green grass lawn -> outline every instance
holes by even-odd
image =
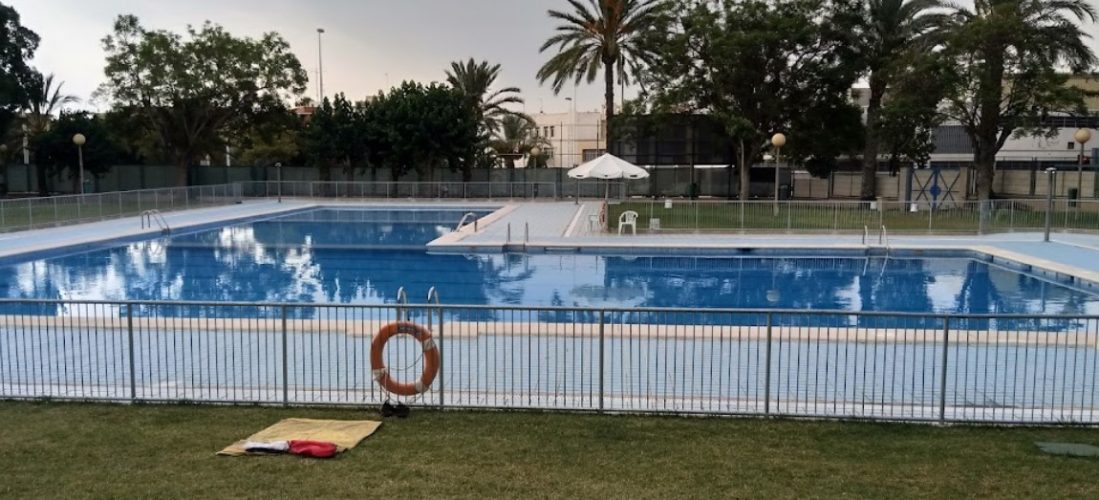
[[[408,420],[387,420],[378,433],[344,456],[328,461],[281,457],[214,457],[216,450],[287,416],[373,420],[375,411],[178,406],[128,406],[0,402],[0,497],[142,497],[153,498],[242,497],[261,498],[325,496],[367,498],[405,497],[700,498],[727,497],[978,497],[1097,498],[1099,460],[1048,456],[1035,449],[1034,440],[1059,440],[1099,444],[1095,429],[941,427],[885,424],[554,414],[414,411]]]
[[[885,225],[891,233],[916,233],[933,231],[937,233],[977,233],[979,222],[977,214],[972,211],[944,209],[929,213],[926,209],[916,212],[908,212],[894,208],[881,212],[860,207],[854,203],[814,206],[810,203],[802,204],[781,204],[777,217],[770,203],[747,203],[742,210],[737,204],[697,202],[676,200],[669,210],[659,200],[655,203],[647,201],[634,201],[608,204],[608,228],[615,229],[621,213],[631,209],[639,214],[638,230],[648,230],[650,218],[659,218],[662,230],[714,231],[795,230],[862,232],[865,226],[876,236],[881,225]],[[1013,211],[1005,209],[993,210],[989,222],[989,231],[1039,230],[1044,227],[1045,211],[1019,207]],[[1054,228],[1099,229],[1099,213],[1062,210],[1055,211],[1053,222]]]

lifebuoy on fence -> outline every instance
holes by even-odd
[[[440,358],[438,349],[429,330],[415,323],[404,321],[400,321],[386,324],[377,332],[372,341],[370,357],[373,377],[378,384],[387,391],[393,394],[405,396],[413,396],[425,392],[431,385],[438,372]],[[411,335],[419,341],[423,350],[424,367],[420,378],[413,382],[399,382],[392,377],[384,363],[383,354],[385,346],[389,339],[400,334]]]

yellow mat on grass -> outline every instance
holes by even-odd
[[[303,440],[310,440],[330,442],[336,445],[341,453],[355,446],[364,439],[372,434],[381,426],[382,422],[370,421],[319,420],[313,419],[288,418],[231,445],[216,454],[224,456],[242,456],[248,454],[243,447],[246,442],[261,442]]]

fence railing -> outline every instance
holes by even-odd
[[[959,200],[880,201],[874,202],[843,200],[706,200],[625,198],[626,184],[622,182],[582,181],[568,180],[560,183],[549,182],[245,182],[242,189],[244,196],[273,198],[278,197],[372,199],[550,199],[579,198],[609,200],[609,229],[613,230],[620,214],[631,209],[639,214],[638,229],[642,231],[728,232],[774,231],[797,232],[860,232],[868,227],[876,230],[885,225],[891,232],[914,234],[982,233],[1044,230],[1048,199],[997,200],[986,202]],[[1099,231],[1099,200],[1077,200],[1060,198],[1052,201],[1052,230]]]
[[[240,184],[224,184],[175,188],[169,188],[32,198],[0,200],[0,232],[15,231],[137,216],[148,210],[168,211],[226,205],[240,201],[242,195]]]
[[[941,422],[1060,423],[1099,424],[1096,377],[1099,366],[1099,316],[952,315],[772,310],[625,309],[432,305],[330,305],[174,302],[112,302],[5,300],[0,301],[0,397],[122,401],[167,401],[323,405],[367,405],[393,398],[424,406],[798,416]],[[399,315],[431,328],[441,356],[441,371],[428,391],[415,398],[395,398],[382,391],[372,378],[371,341],[376,330]],[[398,336],[387,344],[383,357],[392,377],[414,381],[422,371],[422,347],[409,336]]]
[[[298,182],[256,181],[242,183],[244,196],[272,198],[285,197],[326,198],[399,199],[415,198],[420,199],[532,199],[536,198],[553,199],[560,196],[555,182],[361,182],[339,181],[310,181]]]
[[[614,229],[620,215],[629,209],[638,213],[638,231],[732,232],[861,232],[867,227],[876,233],[883,225],[892,233],[921,234],[984,233],[1026,231],[1042,231],[1045,226],[1048,201],[1043,199],[1016,200],[928,202],[794,201],[744,201],[648,200],[613,201],[608,204],[610,229]],[[1053,231],[1099,231],[1099,201],[1057,199],[1052,201],[1051,224]]]

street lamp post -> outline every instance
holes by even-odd
[[[1051,229],[1053,206],[1053,196],[1056,183],[1056,168],[1051,167],[1046,169],[1046,172],[1048,176],[1047,199],[1044,229],[1044,241],[1049,243]]]
[[[3,178],[1,183],[0,181],[0,196],[6,195],[8,191],[8,180],[7,159],[7,155],[9,150],[7,144],[0,144],[0,164],[3,168]]]
[[[280,203],[282,202],[282,163],[277,161],[275,165],[277,172],[277,202]]]
[[[82,150],[83,145],[86,143],[86,138],[82,133],[78,133],[73,136],[72,140],[78,149],[78,156],[79,176],[78,174],[79,190],[79,194],[85,194],[84,179],[84,166]]]
[[[318,42],[318,80],[319,104],[323,104],[324,96],[323,73],[322,43],[322,36],[326,31],[322,28],[317,28]]]
[[[777,133],[772,136],[771,141],[772,146],[775,148],[775,165],[774,196],[774,214],[777,218],[779,214],[779,184],[780,180],[779,175],[779,169],[781,158],[781,149],[786,143],[786,136],[781,133]]]
[[[1075,132],[1074,137],[1075,141],[1080,144],[1080,149],[1078,157],[1078,171],[1077,194],[1077,210],[1079,207],[1079,199],[1083,198],[1082,178],[1082,174],[1085,156],[1085,145],[1091,138],[1091,134],[1089,130],[1085,128],[1080,128]]]

